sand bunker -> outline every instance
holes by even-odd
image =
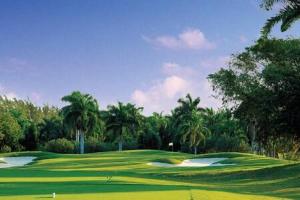
[[[161,167],[201,167],[216,166],[220,166],[235,165],[233,164],[222,164],[217,162],[219,162],[228,159],[226,158],[203,158],[199,159],[192,159],[184,160],[182,163],[178,164],[171,164],[159,162],[151,162],[147,164],[149,165]]]
[[[6,162],[4,163],[0,163],[0,168],[8,168],[12,167],[23,166],[32,162],[33,162],[33,160],[37,157],[3,157],[5,158],[0,158],[0,160]]]

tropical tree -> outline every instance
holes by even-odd
[[[269,34],[271,30],[275,25],[276,24],[281,22],[281,31],[283,32],[290,28],[293,23],[300,18],[300,0],[262,0],[262,2],[261,6],[267,10],[271,10],[273,8],[276,3],[281,3],[282,7],[277,15],[273,16],[274,17],[269,18],[262,29],[262,36],[265,37]]]
[[[142,148],[153,149],[160,149],[163,143],[163,147],[167,147],[170,142],[170,140],[168,137],[168,133],[167,128],[168,124],[168,120],[162,113],[158,113],[154,112],[151,116],[147,117],[145,117],[143,125],[143,129],[142,132],[139,137],[139,142]]]
[[[169,121],[168,127],[169,131],[172,135],[173,144],[176,150],[178,146],[179,147],[183,147],[182,146],[180,142],[181,139],[180,126],[184,121],[189,121],[191,117],[191,113],[195,111],[197,112],[199,111],[203,111],[203,108],[199,107],[200,99],[199,97],[193,99],[191,95],[187,94],[184,98],[181,98],[177,101],[179,105],[171,111],[171,116],[168,117]]]
[[[38,142],[39,137],[37,125],[35,123],[31,122],[31,124],[25,129],[23,138],[21,143],[24,147],[25,149],[30,151],[35,150],[37,149],[39,140]]]
[[[21,128],[20,126],[14,118],[9,112],[0,112],[0,152],[8,152],[13,151],[20,150],[19,140],[21,139],[22,135]]]
[[[64,107],[63,107],[61,111],[64,118],[64,122],[65,126],[72,130],[72,129],[76,129],[79,136],[80,148],[80,153],[83,154],[84,152],[84,140],[85,134],[92,134],[95,129],[99,120],[99,110],[97,100],[92,97],[91,95],[87,94],[83,94],[78,91],[76,91],[71,94],[63,97],[61,100],[70,104]]]
[[[120,102],[119,101],[117,105],[112,105],[108,106],[108,110],[105,117],[106,119],[106,129],[112,133],[114,138],[118,141],[119,151],[122,151],[123,149],[124,136],[132,134],[137,133],[141,125],[143,116],[142,118],[141,111],[144,109],[140,107],[136,108],[135,105],[129,103],[125,104],[124,104]]]
[[[187,94],[185,98],[180,98],[178,101],[179,106],[174,109],[173,115],[180,118],[184,117],[185,115],[189,115],[192,111],[196,110],[197,111],[202,111],[203,109],[199,107],[200,99],[198,96],[196,99],[195,98],[194,100],[190,94]]]
[[[44,144],[49,141],[52,140],[65,137],[67,138],[71,138],[70,135],[65,135],[68,133],[64,130],[63,123],[63,118],[60,116],[55,116],[53,117],[47,118],[43,120],[43,122],[39,124],[39,133],[40,131],[39,138],[39,142],[42,144]],[[70,133],[70,130],[69,131]]]
[[[235,116],[246,123],[249,134],[251,137],[252,150],[260,152],[264,152],[268,155],[278,156],[278,151],[276,147],[285,146],[284,151],[286,153],[293,151],[293,155],[300,150],[300,128],[299,124],[300,118],[300,108],[299,104],[300,92],[300,61],[299,57],[300,43],[300,39],[261,39],[254,45],[246,49],[246,51],[234,57],[226,69],[221,69],[216,73],[209,75],[209,79],[212,81],[214,88],[222,97],[224,103],[228,102],[232,106]],[[279,140],[274,138],[285,138]],[[288,143],[285,141],[295,141]]]
[[[186,120],[181,123],[179,129],[182,136],[182,140],[183,142],[187,142],[188,140],[189,145],[194,149],[194,153],[196,156],[197,152],[197,149],[200,143],[205,141],[207,137],[210,133],[209,129],[205,127],[205,124],[203,116],[199,111],[194,110],[192,112],[189,120]]]

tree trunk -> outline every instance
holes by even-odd
[[[123,149],[123,139],[122,134],[119,135],[118,148],[119,146],[119,151],[122,151]]]
[[[253,119],[250,121],[249,130],[251,137],[251,146],[252,152],[255,152],[256,150],[256,145],[257,147],[256,143],[255,139],[256,141],[256,123],[255,119]]]
[[[194,150],[194,154],[196,157],[197,153],[197,147],[195,145]]]
[[[77,130],[76,131],[76,143],[79,143],[79,137],[80,133],[79,132],[81,131]]]
[[[80,154],[84,154],[84,135],[83,131],[80,131]]]
[[[119,151],[122,151],[123,149],[123,145],[121,139],[118,143],[119,149]]]

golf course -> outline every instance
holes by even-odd
[[[67,200],[91,199],[116,200],[121,199],[136,200],[141,199],[150,200],[154,199],[177,200],[231,200],[240,199],[251,200],[300,199],[300,163],[269,158],[250,154],[234,153],[220,153],[200,155],[196,158],[214,158],[219,157],[228,158],[220,163],[229,163],[234,165],[207,167],[175,167],[167,168],[150,166],[146,163],[158,160],[168,162],[180,162],[185,159],[194,158],[192,154],[176,153],[154,150],[134,150],[130,151],[97,153],[81,155],[69,154],[64,155],[60,154],[40,152],[29,152],[1,154],[1,157],[8,156],[33,156],[37,158],[34,162],[23,167],[0,169],[0,199],[14,200],[21,199],[27,200],[52,198],[52,193],[56,193],[56,199]]]
[[[62,200],[300,200],[300,0],[88,0],[0,0],[0,107],[0,200],[41,200],[45,199]]]

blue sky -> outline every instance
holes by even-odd
[[[9,0],[0,0],[0,95],[29,99],[40,105],[48,103],[61,106],[61,97],[75,90],[91,94],[98,99],[101,108],[105,108],[107,104],[112,104],[118,101],[131,102],[145,107],[145,114],[163,111],[167,113],[175,104],[178,98],[189,92],[194,96],[201,96],[202,106],[211,106],[215,108],[220,107],[220,102],[212,97],[212,92],[209,84],[206,79],[207,75],[216,71],[226,63],[232,53],[236,53],[252,43],[258,38],[260,29],[268,17],[272,16],[273,12],[266,12],[259,7],[259,1],[251,0],[135,0],[80,0],[51,0],[46,1],[32,0],[23,1]],[[286,34],[273,33],[280,36],[291,35],[298,32],[300,28],[297,24]]]

